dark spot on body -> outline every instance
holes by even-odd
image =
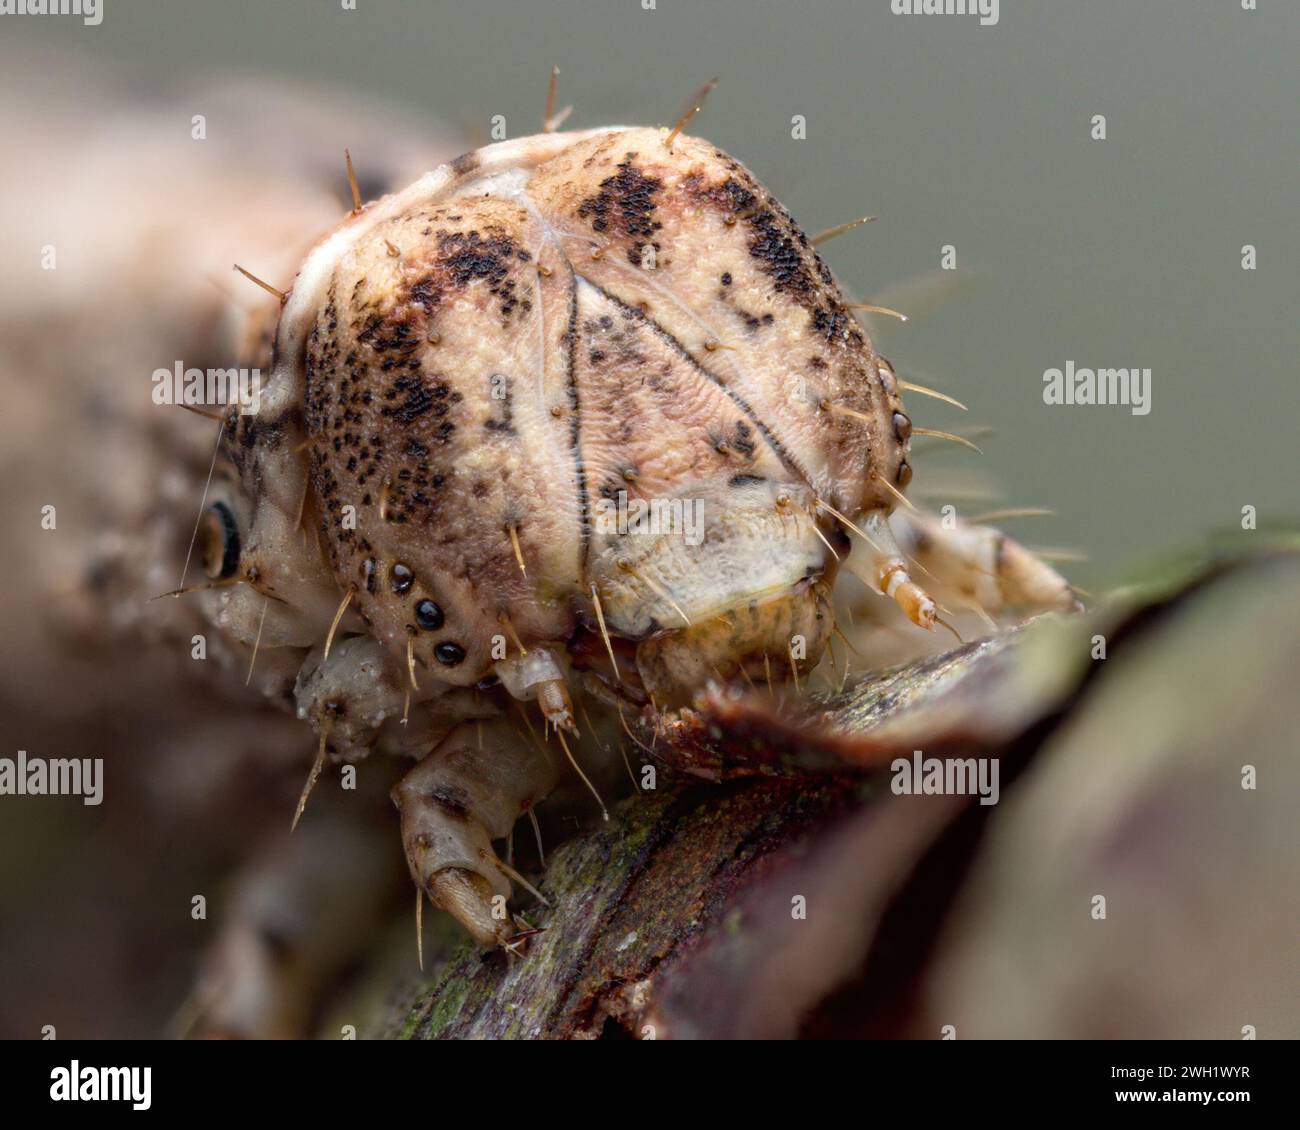
[[[861,331],[856,322],[836,301],[830,305],[817,307],[813,310],[811,322],[813,331],[830,343],[844,338],[860,344],[864,339]]]
[[[480,165],[480,158],[476,150],[459,155],[450,162],[451,171],[457,176],[465,176],[475,171]]]
[[[748,246],[749,251],[772,281],[778,291],[798,297],[805,298],[814,290],[815,284],[799,244],[788,227],[780,223],[774,212],[765,210],[747,219],[752,233]]]
[[[635,265],[640,263],[644,246],[648,243],[658,249],[658,244],[652,242],[654,233],[663,227],[654,217],[657,195],[663,184],[660,179],[648,176],[632,164],[637,153],[629,152],[617,167],[617,172],[601,181],[598,192],[580,203],[577,210],[578,217],[589,220],[594,231],[627,237],[633,241],[627,252],[628,260]]]
[[[746,458],[752,457],[755,450],[755,445],[751,437],[753,433],[750,425],[743,420],[737,420],[733,431],[733,435],[730,441],[730,447]]]
[[[510,269],[508,261],[515,251],[514,241],[505,235],[485,240],[476,230],[466,233],[446,233],[439,237],[440,263],[447,268],[451,281],[458,286],[464,286],[476,279],[486,279],[498,285],[505,280]]]
[[[382,408],[381,415],[409,425],[431,411],[436,417],[445,417],[451,404],[461,400],[461,394],[453,391],[447,381],[428,381],[414,374],[400,376],[384,396],[386,400],[395,400],[401,394],[406,394],[402,403]],[[448,436],[454,427],[449,421],[444,423],[443,428]]]
[[[462,821],[468,818],[468,809],[469,799],[467,794],[462,790],[446,786],[432,788],[427,795],[427,799],[442,810],[445,814]]]

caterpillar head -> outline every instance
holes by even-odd
[[[342,631],[370,634],[400,668],[409,661],[425,683],[469,687],[495,675],[524,698],[561,679],[587,637],[603,634],[610,653],[637,654],[624,676],[647,693],[681,701],[711,671],[813,665],[830,628],[828,590],[847,540],[839,525],[855,514],[887,516],[909,477],[909,427],[891,371],[879,361],[825,264],[782,206],[736,160],[699,138],[617,128],[523,138],[470,153],[350,216],[308,255],[279,316],[271,378],[258,415],[240,419],[230,447],[245,499],[238,568],[256,581],[223,594],[222,618],[247,639],[260,629],[264,645],[316,646],[349,593]]]

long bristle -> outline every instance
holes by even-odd
[[[866,216],[822,230],[809,237],[810,244],[815,247],[821,244],[866,224],[876,221],[879,217],[873,216]]]
[[[498,621],[505,628],[511,639],[519,650],[521,656],[526,656],[528,653],[526,648],[514,627],[507,613],[504,610],[498,613]]]
[[[627,773],[634,787],[634,791],[638,793],[641,791],[632,768],[627,752],[625,744],[621,740],[619,743],[619,751]]]
[[[539,862],[543,869],[546,865],[541,830],[533,805],[529,805],[527,811],[534,833],[539,856]]]
[[[840,561],[841,557],[828,540],[821,532],[814,523],[812,527],[813,531],[831,553],[835,560]]]
[[[216,581],[173,590],[149,598],[149,602],[169,597],[179,598],[184,595],[226,587],[246,582],[244,577],[233,577]]]
[[[425,893],[422,888],[416,887],[416,915],[417,949],[418,964],[422,973],[424,970],[423,943],[423,930],[422,911]]]
[[[527,578],[527,571],[518,534],[517,528],[513,523],[506,526],[513,548],[515,557],[522,574],[525,579]]]
[[[680,116],[663,142],[666,148],[671,149],[673,143],[680,134],[691,121],[701,110],[707,97],[717,85],[719,80],[715,78],[703,85],[692,99],[684,113]]]
[[[915,392],[950,404],[964,411],[968,410],[967,406],[953,397],[933,389],[906,380],[898,379],[899,387],[905,391]]]
[[[993,632],[997,631],[998,625],[983,606],[974,601],[969,601],[965,607],[974,613],[982,622],[989,631]]]
[[[353,214],[359,213],[363,206],[359,185],[349,150],[345,148],[345,161],[348,180],[353,203]]]
[[[337,610],[329,629],[324,647],[323,660],[328,660],[335,633],[355,593],[355,587],[350,584]]]
[[[308,545],[307,536],[307,531],[303,524],[306,511],[307,502],[310,491],[310,480],[305,478],[296,514],[294,528],[302,531],[304,548]]]
[[[415,671],[415,663],[413,647],[413,636],[408,633],[407,642],[407,667],[410,684],[412,689],[419,693],[420,688],[416,680]]]
[[[827,646],[827,653],[830,659],[832,668],[835,674],[839,675],[839,666],[834,647],[834,635],[828,637]]]
[[[557,94],[559,70],[558,66],[553,66],[550,75],[545,112],[543,118],[543,132],[552,132],[554,128],[551,121],[554,117]]]
[[[952,633],[959,643],[964,645],[965,642],[954,626],[935,614],[934,620]]]
[[[863,659],[862,653],[857,649],[838,625],[833,625],[832,630],[833,634],[838,635],[845,644],[849,651]]]
[[[539,740],[536,730],[526,709],[522,703],[517,700],[512,700],[518,710],[524,721],[530,736],[534,742],[538,744],[541,749],[546,750],[545,743]]]
[[[525,879],[513,866],[497,858],[492,861],[506,876],[523,887],[542,903],[548,907],[552,905],[540,891]]]
[[[601,633],[608,652],[616,679],[621,682],[621,675],[609,632],[608,632],[597,588],[593,581],[591,589],[596,614]]]
[[[850,673],[850,659],[846,656],[845,666],[844,670],[837,693],[842,695],[844,693]]]
[[[234,269],[250,281],[268,293],[277,297],[282,305],[287,301],[289,295],[254,275],[238,264],[234,264]]]
[[[913,503],[897,488],[892,484],[883,476],[873,473],[872,478],[879,482],[898,498],[899,501],[909,508],[913,510],[917,509]]]
[[[246,686],[250,684],[256,660],[260,646],[260,642],[267,611],[269,607],[270,600],[269,597],[264,599],[263,609],[259,621],[259,626],[245,682]]]
[[[1045,562],[1072,563],[1086,562],[1088,558],[1087,554],[1077,550],[1061,547],[1026,546],[1029,551]]]
[[[848,308],[870,313],[892,317],[903,322],[909,321],[908,316],[894,309],[873,304],[863,303],[845,303]]]
[[[609,821],[609,815],[604,803],[597,790],[579,765],[569,747],[564,735],[564,731],[557,727],[555,732],[558,736],[563,749],[570,763],[588,789],[596,800],[601,810],[603,821]]]
[[[964,519],[971,524],[981,524],[1015,518],[1056,516],[1056,511],[1047,508],[1033,507],[1022,507],[991,510]]]
[[[185,589],[185,583],[189,564],[191,560],[206,507],[206,500],[210,487],[226,426],[226,422],[223,418],[217,431],[216,440],[198,512],[192,533],[177,591],[178,595],[180,591]]]
[[[912,431],[914,435],[946,440],[969,448],[979,454],[983,454],[981,449],[968,439],[948,432],[916,426],[914,424]]]
[[[624,561],[618,565],[622,570],[631,573],[656,595],[667,602],[682,618],[686,626],[692,626],[692,622],[689,617],[673,598],[669,592],[656,582],[635,569],[630,562]]]
[[[872,417],[862,412],[824,399],[821,403],[822,409],[828,411],[858,419],[869,424],[875,423]]]
[[[815,503],[860,536],[878,552],[881,552],[880,548],[874,540],[860,527],[842,513],[819,498],[815,498]]]
[[[650,748],[635,735],[628,725],[622,709],[622,702],[616,699],[615,703],[623,729],[636,745],[648,754],[652,752]]]
[[[225,414],[207,411],[197,406],[178,401],[176,405],[190,412],[208,419],[224,423]]]
[[[556,103],[560,70],[557,66],[553,66],[550,77],[545,112],[542,124],[542,133],[554,133],[564,122],[572,112],[573,106],[568,106],[556,113]]]
[[[318,752],[299,799],[291,825],[291,832],[295,830],[304,812],[308,799],[316,784],[322,770],[325,760],[327,743],[332,723],[331,719],[327,717],[323,723],[320,735]]]

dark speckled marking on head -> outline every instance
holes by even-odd
[[[662,180],[647,175],[634,164],[637,153],[629,150],[617,167],[617,171],[600,182],[599,191],[583,200],[578,206],[577,216],[589,220],[595,233],[620,235],[630,241],[626,253],[629,262],[636,265],[641,262],[644,249],[648,245],[660,250],[653,237],[663,225],[655,219],[656,196],[663,187]]]
[[[718,150],[714,154],[722,163],[726,174],[719,180],[711,180],[703,173],[693,173],[683,180],[692,197],[721,211],[729,222],[742,223],[748,230],[747,249],[779,293],[792,297],[809,311],[815,333],[829,342],[845,339],[862,345],[864,339],[859,326],[837,296],[829,269],[785,208],[771,194],[766,192],[742,166]],[[728,275],[722,285],[730,285]]]

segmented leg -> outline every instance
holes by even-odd
[[[535,645],[527,651],[495,664],[495,671],[508,692],[519,701],[537,701],[547,721],[558,729],[562,729],[577,734],[572,701],[567,683],[567,662],[562,648],[539,647]]]
[[[868,579],[883,594],[894,600],[913,623],[927,629],[932,629],[937,619],[936,602],[911,576],[906,557],[896,541],[885,512],[874,511],[865,518],[865,528],[872,554],[872,574]]]
[[[507,909],[513,873],[496,855],[491,841],[506,837],[518,819],[551,791],[557,781],[557,762],[550,753],[527,740],[508,719],[466,723],[458,727],[393,789],[392,798],[400,812],[402,839],[412,878],[438,906],[452,914],[483,946],[499,946],[516,931]]]
[[[994,613],[1011,606],[1072,610],[1077,604],[1072,588],[1061,575],[1023,546],[993,527],[970,524],[954,518],[948,522],[924,511],[897,510],[889,521],[905,553],[928,573],[945,601]]]

